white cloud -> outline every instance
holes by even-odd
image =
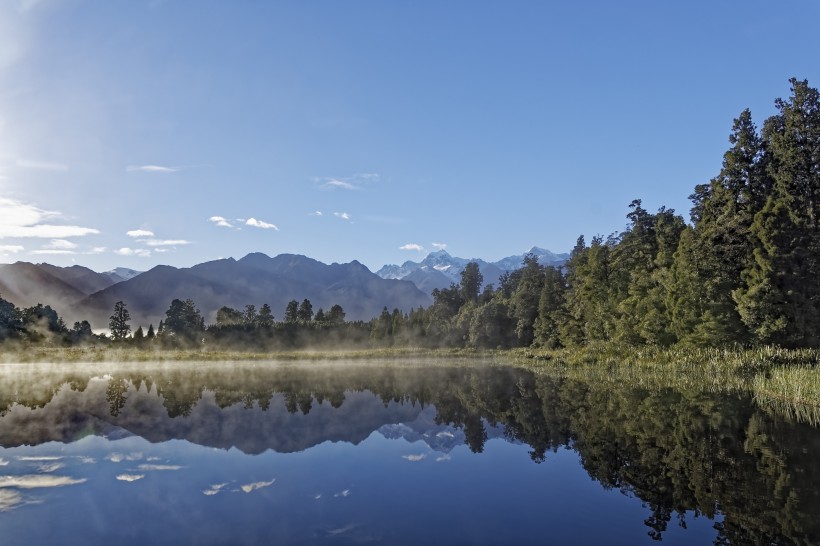
[[[2,458],[0,458],[0,466],[7,466],[9,463],[9,461]]]
[[[116,479],[120,481],[133,482],[144,478],[146,476],[143,474],[121,474],[116,476]]]
[[[78,245],[68,240],[60,239],[52,239],[51,242],[43,246],[42,249],[31,251],[30,254],[35,255],[72,255],[77,253],[74,250]]]
[[[62,250],[69,250],[77,248],[77,244],[67,240],[63,239],[52,239],[49,244],[44,245],[43,249]]]
[[[124,248],[117,249],[113,251],[115,254],[124,256],[150,257],[152,251],[145,249],[134,249],[126,247],[122,247]]]
[[[399,247],[400,250],[405,250],[423,252],[425,251],[424,247],[418,244],[414,243],[409,243]]]
[[[155,165],[146,165],[136,166],[132,165],[127,167],[126,170],[129,172],[137,172],[160,173],[170,173],[177,172],[181,169],[177,168]]]
[[[314,216],[319,217],[323,216],[323,212],[317,210],[308,214],[311,216]]]
[[[20,159],[15,162],[18,167],[37,170],[42,170],[58,172],[65,172],[69,170],[68,165],[60,163]]]
[[[267,482],[256,482],[244,485],[241,486],[241,490],[246,493],[249,493],[255,490],[271,486],[275,482],[275,478]]]
[[[150,239],[141,242],[150,247],[172,246],[176,246],[185,245],[191,244],[191,242],[186,240],[165,240]]]
[[[234,226],[223,217],[219,216],[211,216],[208,220],[213,223],[217,226],[222,227],[233,228]]]
[[[0,254],[15,254],[24,251],[24,247],[19,245],[0,245]]]
[[[334,494],[334,497],[348,497],[351,493],[352,492],[348,489],[346,489],[338,493]]]
[[[133,238],[154,237],[154,232],[147,230],[138,229],[136,230],[131,230],[126,232],[126,235]]]
[[[405,455],[401,457],[405,459],[412,462],[417,462],[422,460],[426,458],[428,456],[425,454],[413,454],[409,455]]]
[[[446,249],[448,245],[445,243],[438,243],[434,242],[430,244],[436,249],[439,250],[444,250]]]
[[[83,483],[87,481],[85,478],[81,479],[74,479],[67,476],[41,475],[21,475],[19,476],[0,476],[0,488],[7,488],[11,487],[25,489],[43,488],[58,487]]]
[[[92,249],[87,252],[87,254],[100,254],[106,252],[107,248],[105,247],[93,247]]]
[[[245,223],[245,225],[265,229],[272,229],[277,231],[280,229],[276,225],[272,224],[253,218],[249,218]]]
[[[436,462],[443,462],[451,460],[451,456],[448,454],[443,454],[435,459]]]
[[[350,220],[351,216],[346,212],[334,212],[333,215],[338,218],[345,220]]]
[[[0,239],[12,237],[26,238],[30,237],[60,239],[99,233],[98,229],[69,225],[54,225],[41,223],[46,219],[60,216],[60,212],[44,210],[31,204],[8,198],[0,198]]]

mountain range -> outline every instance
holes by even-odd
[[[519,268],[525,255],[512,256],[492,263],[455,257],[443,250],[429,254],[419,263],[408,261],[401,265],[386,265],[375,274],[359,262],[325,264],[301,255],[285,254],[274,257],[254,252],[238,260],[231,258],[209,261],[186,269],[161,265],[144,272],[123,268],[100,273],[79,265],[60,267],[45,263],[18,262],[0,266],[0,296],[22,308],[42,303],[52,306],[69,326],[75,321],[88,320],[95,330],[106,329],[114,304],[118,301],[125,302],[130,313],[132,327],[153,325],[157,327],[173,299],[192,299],[201,311],[207,323],[213,323],[218,309],[224,305],[242,310],[247,305],[270,304],[275,317],[281,321],[288,301],[309,299],[315,311],[321,308],[327,310],[334,304],[342,305],[348,320],[368,320],[378,315],[384,307],[406,311],[432,303],[431,291],[460,282],[460,275],[467,263],[474,261],[478,263],[486,284],[497,284],[501,274]],[[568,256],[533,247],[530,251],[544,265],[560,265]]]
[[[459,284],[461,274],[467,264],[471,262],[477,262],[485,284],[492,284],[497,287],[501,275],[521,267],[526,254],[533,254],[542,265],[560,266],[569,258],[569,254],[563,253],[559,254],[537,247],[532,247],[527,253],[519,255],[510,256],[494,262],[487,262],[481,259],[468,259],[451,256],[445,249],[430,253],[420,262],[407,261],[400,265],[384,265],[376,274],[385,279],[391,279],[410,280],[422,291],[429,294],[434,289],[440,289],[449,287],[451,283]]]

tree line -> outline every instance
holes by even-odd
[[[111,340],[144,343],[158,339],[168,346],[200,344],[262,348],[351,345],[499,348],[518,347],[572,347],[594,342],[616,342],[632,345],[669,345],[722,346],[772,344],[790,347],[820,347],[820,94],[806,82],[791,78],[791,96],[774,101],[778,112],[757,128],[748,109],[735,118],[721,170],[713,179],[694,188],[689,222],[665,206],[652,214],[636,199],[629,206],[625,230],[607,236],[579,237],[566,263],[560,267],[542,266],[532,254],[525,257],[521,269],[502,275],[497,287],[485,284],[476,262],[467,264],[458,283],[432,292],[434,302],[429,308],[384,310],[372,320],[348,322],[340,305],[314,313],[310,300],[291,301],[284,311],[284,320],[277,323],[269,306],[219,309],[215,324],[208,326],[193,301],[174,300],[155,333],[152,324],[144,334],[141,326],[131,335],[125,303],[117,302],[110,322]],[[0,338],[58,339],[67,344],[99,341],[85,320],[68,329],[48,305],[20,310],[0,299]]]

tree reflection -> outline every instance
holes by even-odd
[[[104,391],[107,419],[113,424],[144,431],[154,442],[180,436],[209,446],[230,447],[232,439],[213,435],[226,434],[219,412],[234,411],[230,424],[241,434],[254,423],[253,453],[273,448],[298,450],[328,439],[359,442],[385,421],[359,412],[414,415],[430,404],[435,407],[434,425],[462,428],[466,445],[474,454],[485,451],[489,428],[502,426],[507,440],[528,444],[532,460],[539,464],[560,447],[576,451],[585,470],[605,488],[616,489],[641,500],[649,511],[644,522],[650,537],[661,540],[670,524],[686,527],[686,514],[723,519],[715,525],[717,544],[820,544],[816,514],[820,513],[820,432],[812,426],[788,421],[752,403],[747,396],[666,389],[648,389],[550,377],[511,367],[439,366],[424,368],[339,367],[331,369],[252,367],[241,370],[141,370],[109,379]],[[21,381],[1,391],[0,408],[5,413],[14,404],[43,409],[59,392],[81,393],[89,388],[89,379],[73,374],[30,383]],[[193,419],[195,409],[215,426],[193,430],[173,424]],[[0,418],[0,441],[4,445],[25,442],[21,431],[6,431]],[[252,421],[236,418],[236,410],[248,416],[266,414]],[[151,415],[150,407],[160,407],[165,416]],[[314,435],[310,444],[299,439],[308,432]],[[332,421],[335,412],[353,417]],[[321,423],[328,429],[318,429],[309,423]],[[319,421],[307,420],[320,411]]]

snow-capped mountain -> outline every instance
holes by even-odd
[[[570,257],[567,253],[556,254],[548,250],[533,246],[527,253],[507,257],[495,262],[487,262],[481,259],[468,259],[451,256],[445,249],[429,253],[421,262],[406,261],[401,266],[389,264],[382,267],[376,274],[385,279],[392,279],[411,280],[421,290],[429,294],[435,288],[446,288],[452,283],[458,283],[465,266],[470,262],[477,262],[484,279],[484,284],[493,284],[497,287],[499,278],[503,273],[512,271],[521,267],[523,263],[524,256],[528,253],[534,254],[542,265],[560,266]]]
[[[110,278],[114,283],[129,280],[143,272],[127,268],[122,267],[118,267],[108,271],[101,273]]]

